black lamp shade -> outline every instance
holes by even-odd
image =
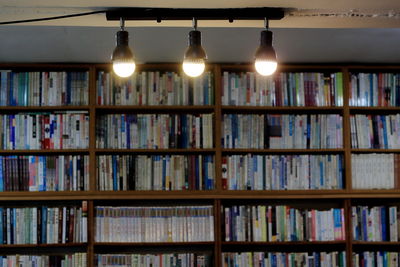
[[[194,30],[189,32],[189,45],[184,55],[184,59],[207,59],[207,56],[205,51],[201,45],[201,32],[196,30]]]
[[[277,60],[275,51],[272,45],[272,32],[267,30],[265,30],[261,32],[260,41],[260,45],[257,49],[255,55],[255,59],[258,60],[262,60],[275,61]]]
[[[113,61],[124,62],[128,62],[133,61],[133,54],[130,48],[128,43],[129,39],[129,33],[126,31],[118,31],[116,35],[116,46],[112,54],[111,59]]]

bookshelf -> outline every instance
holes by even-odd
[[[102,256],[105,262],[119,256],[128,261],[146,254],[150,258],[161,254],[204,262],[212,266],[221,266],[229,258],[275,257],[260,252],[275,252],[287,257],[299,260],[308,252],[317,259],[323,254],[325,258],[346,260],[346,267],[376,253],[392,258],[396,256],[386,253],[399,251],[400,241],[369,241],[353,239],[352,207],[361,206],[399,206],[400,189],[396,186],[371,188],[367,187],[355,187],[352,182],[352,169],[355,156],[383,155],[397,157],[400,148],[369,147],[352,147],[352,117],[359,115],[368,117],[400,114],[400,106],[351,106],[350,97],[351,90],[350,83],[358,73],[400,73],[400,66],[324,65],[281,65],[278,72],[293,73],[292,82],[299,78],[301,73],[307,73],[307,79],[314,79],[337,92],[336,98],[329,98],[334,105],[315,106],[316,101],[309,98],[327,99],[328,95],[316,96],[311,94],[313,86],[306,87],[304,103],[281,106],[266,105],[262,103],[239,105],[223,101],[225,72],[234,73],[236,78],[254,70],[251,65],[231,64],[210,64],[207,70],[210,76],[201,83],[202,94],[195,96],[191,90],[200,87],[182,79],[180,64],[149,64],[138,66],[138,73],[145,72],[164,80],[163,84],[172,77],[175,82],[169,98],[167,93],[161,93],[159,98],[154,93],[152,102],[130,104],[131,99],[138,96],[126,94],[129,102],[121,102],[121,96],[103,105],[98,97],[99,76],[112,71],[108,64],[0,64],[0,69],[16,72],[87,72],[87,103],[61,105],[57,103],[41,106],[0,106],[0,116],[23,114],[54,114],[58,112],[69,114],[87,114],[89,120],[85,134],[88,139],[87,146],[82,148],[0,149],[0,157],[87,157],[87,186],[82,190],[70,191],[49,189],[35,192],[17,190],[0,192],[1,206],[36,207],[42,206],[61,207],[66,203],[81,206],[83,200],[87,205],[87,242],[67,244],[0,244],[5,255],[11,256],[22,252],[28,255],[59,255],[76,255],[81,260],[87,261],[87,266],[97,266]],[[336,208],[343,210],[344,236],[343,240],[305,241],[225,241],[225,207],[242,206],[296,206],[299,210]],[[96,239],[96,221],[98,207],[128,208],[207,207],[212,211],[213,238],[206,241],[104,242]],[[225,135],[223,118],[227,115],[234,116],[264,116],[264,120],[270,115],[287,118],[302,117],[305,123],[313,118],[333,116],[340,119],[337,141],[334,146],[262,146],[251,148],[247,144],[237,148],[225,146],[220,141]],[[99,146],[99,118],[123,114],[132,117],[164,118],[169,121],[172,116],[184,117],[191,116],[194,132],[187,136],[185,146],[171,147],[169,140],[161,149],[153,145],[142,147]],[[328,162],[328,157],[340,157],[341,185],[328,187],[292,184],[288,187],[246,186],[251,183],[261,183],[255,175],[244,170],[254,166],[254,162],[285,162],[285,172],[290,168],[299,168],[302,161],[291,164],[300,157],[308,162],[313,158],[320,160],[309,165],[313,166]],[[120,159],[132,157],[128,162],[136,162],[135,168],[142,168],[142,162],[147,162],[147,171],[142,174],[153,177],[152,187],[147,187],[143,190],[128,190],[136,187],[125,187],[118,181],[118,191],[109,190],[120,173],[130,177],[119,164]],[[166,167],[172,157],[179,158],[178,162],[191,161],[195,167],[203,160],[201,168],[181,176],[188,177],[192,175],[191,186],[185,186],[185,177],[176,184],[180,186],[166,186],[163,175],[169,170],[171,176],[176,174]],[[244,186],[233,189],[227,186],[224,170],[227,158],[235,159],[236,167],[228,173],[243,169],[237,178]],[[109,162],[108,173],[114,175],[112,166],[118,166],[118,171],[106,190],[99,186],[99,158]],[[204,172],[210,173],[211,186],[200,186],[201,182],[194,177],[204,176]],[[198,123],[196,132],[196,118],[203,114],[210,115],[207,126]],[[206,135],[198,129],[206,129],[213,142],[204,147],[201,139]],[[179,88],[183,83],[189,94],[179,96]],[[391,83],[397,89],[398,74]],[[389,95],[397,97],[397,91],[393,89]],[[115,133],[115,126],[110,129],[109,135]],[[242,160],[247,158],[247,164],[240,165]],[[122,85],[120,92],[127,92]],[[380,94],[383,103],[389,105]],[[180,98],[179,102],[174,102],[175,97]],[[396,174],[396,163],[392,170]],[[159,99],[167,99],[166,103]],[[255,171],[259,177],[263,176]],[[163,128],[168,133],[172,132]]]

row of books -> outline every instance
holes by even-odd
[[[396,73],[351,73],[350,80],[350,95],[349,104],[352,106],[400,106],[400,74]]]
[[[0,115],[0,149],[6,149],[10,150],[19,149],[66,149],[87,148],[89,136],[89,117],[87,112],[80,112],[74,111],[72,112],[42,113],[31,114],[33,113],[24,113],[5,115]]]
[[[334,114],[327,115],[323,114],[299,115],[292,115],[236,114],[224,114],[222,124],[222,144],[224,148],[248,148],[261,149],[265,148],[278,149],[303,149],[308,148],[312,149],[329,148],[340,148],[343,146],[342,127],[342,116]]]
[[[395,267],[399,266],[400,260],[400,253],[398,252],[380,251],[367,251],[363,252],[356,252],[358,253],[353,252],[352,259],[353,266],[374,266],[391,267]]]
[[[88,105],[88,82],[89,78],[88,72],[81,71],[79,72],[16,72],[9,70],[2,70],[0,73],[0,106],[49,106],[72,105]]]
[[[211,255],[205,254],[183,253],[165,253],[163,254],[98,254],[95,256],[96,266],[101,267],[112,267],[110,266],[129,267],[133,266],[136,267],[208,267],[213,265]]]
[[[361,148],[384,149],[396,149],[400,148],[400,114],[380,115],[370,115],[359,114],[350,116],[351,130],[351,142],[353,148]]]
[[[87,201],[82,201],[82,207],[76,206],[49,207],[45,206],[37,207],[10,208],[6,207],[0,207],[0,242],[7,245],[14,244],[58,244],[87,242]]]
[[[55,255],[12,255],[0,256],[0,267],[50,267],[48,266],[57,267],[87,267],[87,253],[73,253],[75,254]]]
[[[102,105],[210,105],[214,104],[214,84],[212,72],[206,72],[201,76],[197,78],[191,79],[185,75],[180,74],[173,72],[166,72],[162,73],[158,71],[141,72],[135,73],[128,78],[120,78],[110,72],[99,71],[97,79],[97,104]]]
[[[214,189],[215,173],[214,156],[208,155],[102,155],[98,157],[97,164],[98,190],[111,190],[115,191],[126,190],[208,190]]]
[[[7,191],[75,191],[88,190],[89,172],[89,157],[86,155],[68,155],[46,156],[0,156],[0,192]]]
[[[400,241],[400,224],[399,222],[400,218],[400,214],[398,206],[375,206],[371,207],[365,206],[353,206],[352,209],[352,217],[353,239],[360,241],[393,241],[395,242]]]
[[[242,73],[234,73],[224,72],[222,79],[223,86],[222,97],[222,105],[253,106],[343,106],[343,77],[342,73],[314,73],[310,72],[284,73],[279,73],[273,76],[265,77],[252,72]]]
[[[151,149],[174,148],[213,148],[213,114],[200,114],[196,115],[188,114],[108,114],[97,117],[96,140],[97,148],[130,148]]]
[[[95,209],[95,238],[96,242],[183,242],[214,241],[214,218],[212,206],[178,206],[170,207],[166,206],[160,207],[123,207],[97,206]]]
[[[280,241],[321,241],[344,240],[345,236],[344,209],[332,208],[328,210],[304,209],[292,208],[288,206],[264,206],[260,205],[254,206],[242,206],[233,206],[224,208],[225,231],[225,241],[267,241],[271,242]]]
[[[374,153],[370,154],[352,154],[351,158],[352,182],[352,189],[397,189],[400,185],[400,175],[399,171],[400,163],[400,154],[379,154]]]
[[[339,252],[336,251],[332,252],[261,252],[224,252],[222,255],[222,267],[247,267],[251,266],[264,267],[278,267],[282,266],[289,267],[316,267],[320,266],[333,267],[346,267],[346,252],[344,251]],[[357,267],[361,265],[353,265]],[[367,265],[370,266],[377,266],[375,265]]]
[[[344,181],[343,159],[342,155],[256,155],[249,154],[245,155],[234,155],[222,157],[222,183],[224,189],[233,190],[283,190],[306,189],[343,189],[344,185]]]

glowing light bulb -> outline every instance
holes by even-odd
[[[117,76],[118,75],[120,77],[128,77],[132,75],[135,70],[136,64],[135,66],[135,62],[131,61],[132,62],[126,62],[114,61],[113,64],[113,69]]]
[[[255,66],[256,70],[260,75],[265,76],[271,75],[276,71],[277,67],[277,62],[275,61],[265,60],[261,59],[255,61]]]
[[[188,58],[183,61],[183,69],[186,74],[191,77],[197,77],[201,75],[204,72],[205,68],[205,64],[204,59],[192,59]]]

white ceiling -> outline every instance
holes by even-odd
[[[73,0],[65,1],[43,0],[39,1],[27,0],[0,0],[0,21],[10,21],[63,15],[102,10],[118,7],[153,7],[198,8],[279,7],[285,8],[285,18],[279,21],[271,21],[270,25],[275,35],[274,43],[280,59],[284,62],[341,62],[400,63],[400,0],[306,0],[302,1],[286,0],[263,1],[259,0],[225,0],[221,1],[209,0],[196,1],[182,0],[117,0],[113,1],[97,0]],[[7,26],[0,26],[0,62],[107,62],[114,45],[114,34],[118,28],[118,21],[107,21],[103,13],[82,17]],[[187,33],[191,25],[191,21],[164,21],[158,24],[152,21],[128,21],[127,26],[132,38],[131,42],[139,62],[179,62],[185,46]],[[199,26],[203,34],[203,43],[212,62],[247,62],[252,60],[252,53],[257,45],[259,33],[263,25],[263,21],[236,21],[230,24],[226,21],[199,21]],[[162,42],[154,36],[162,37]]]

